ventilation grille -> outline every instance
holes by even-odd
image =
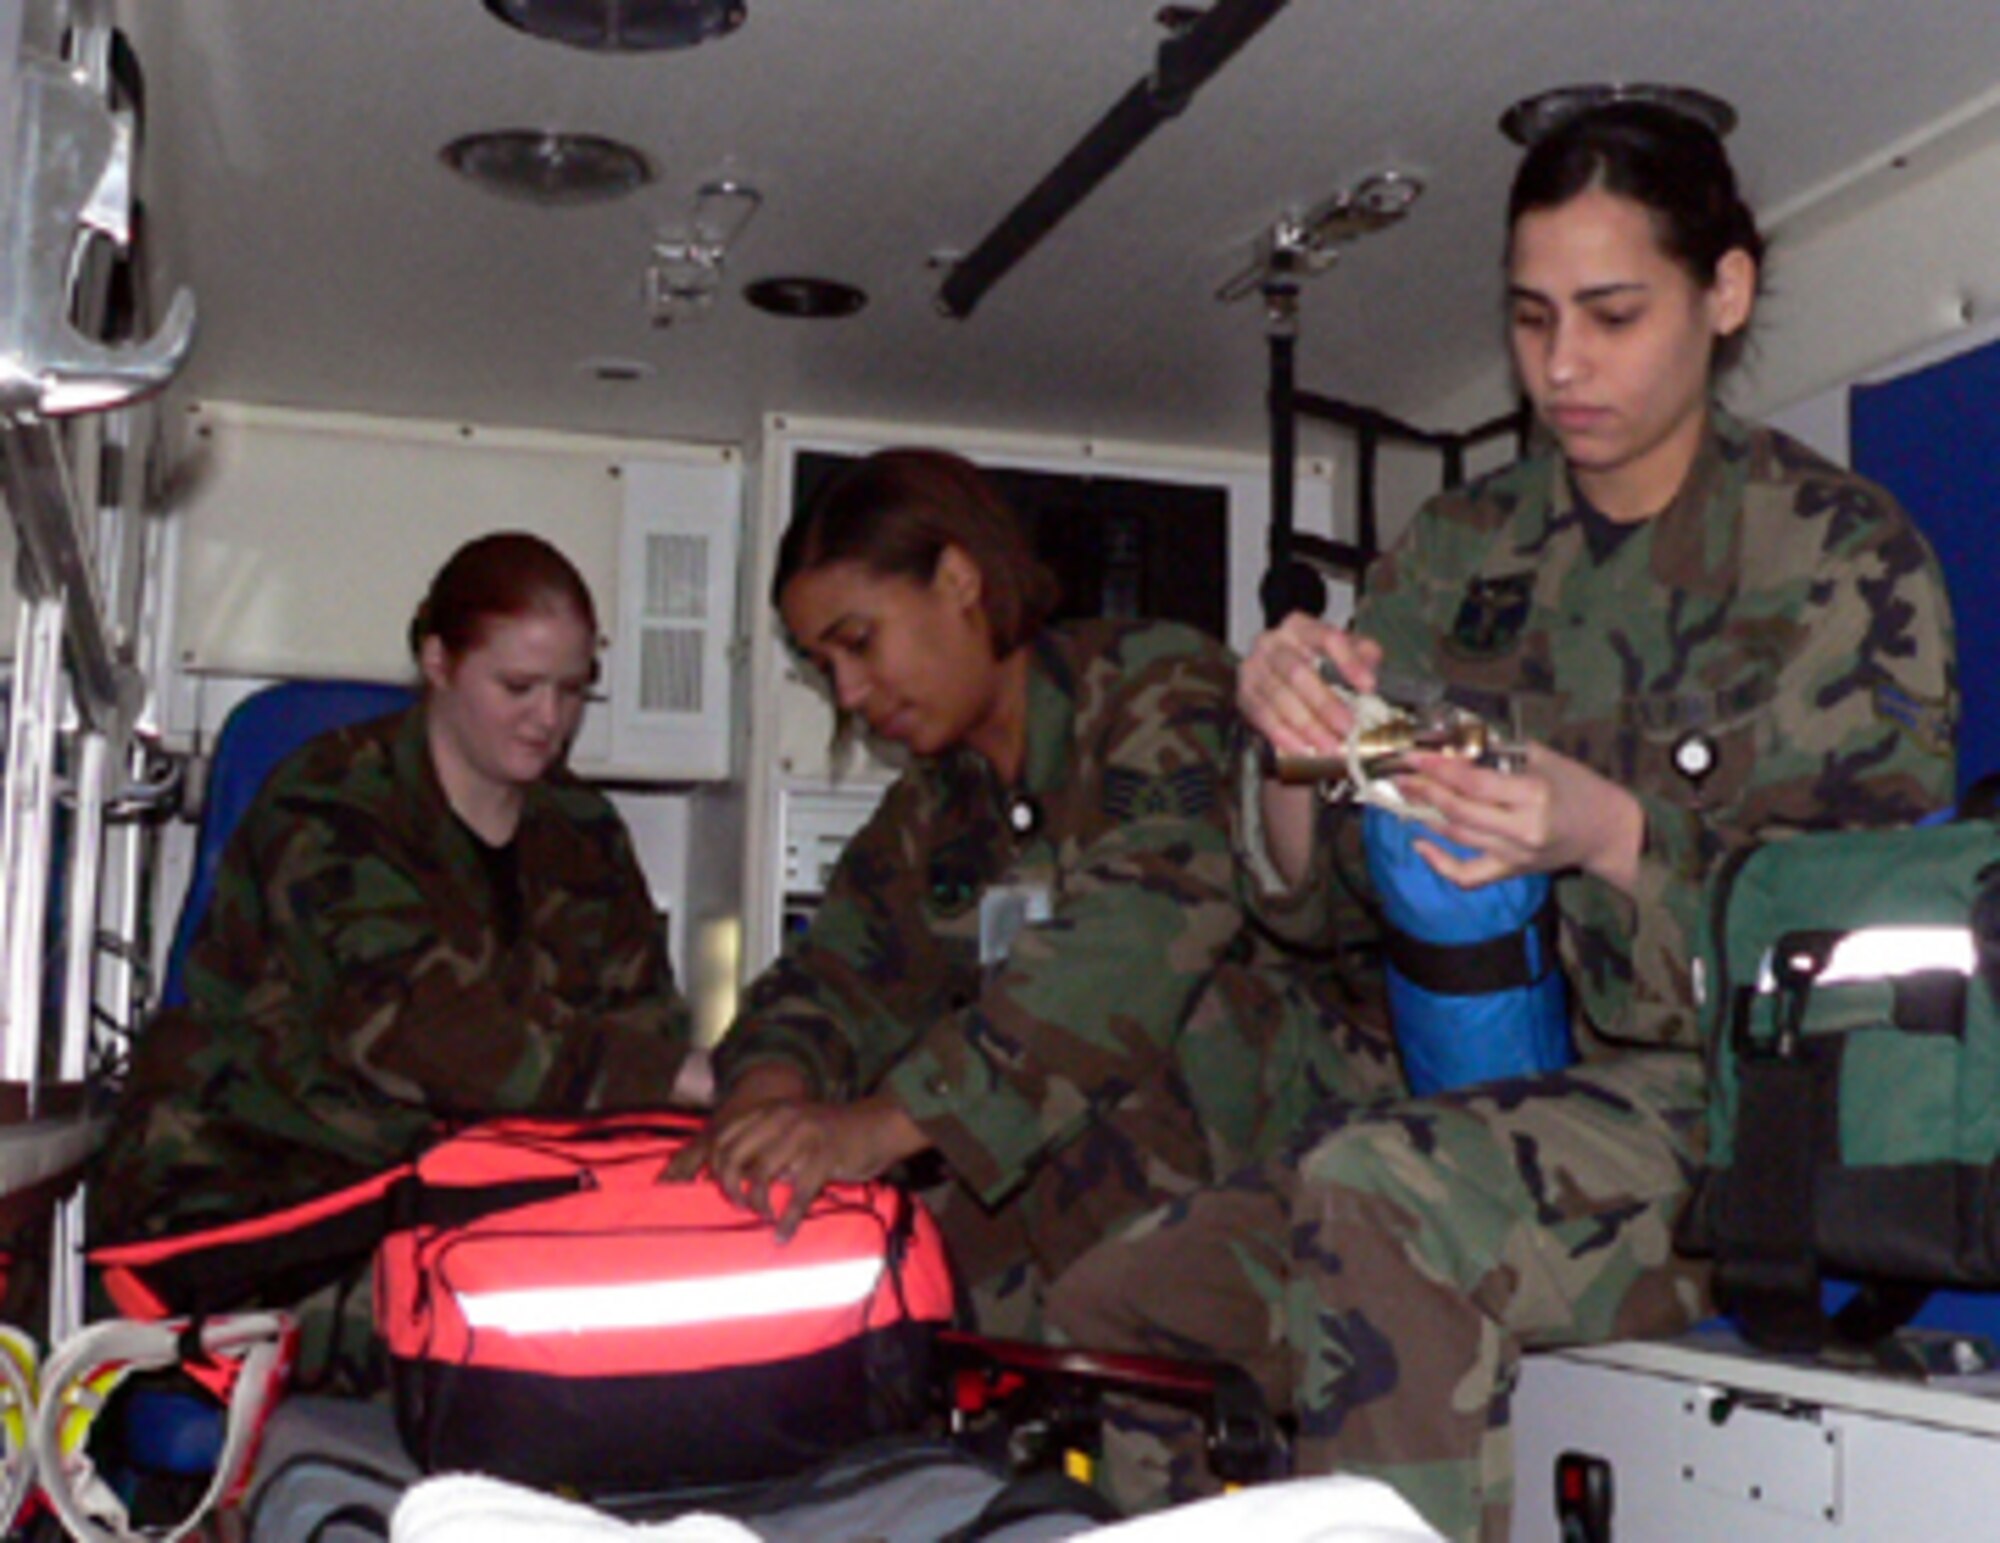
[[[710,541],[706,536],[677,533],[648,533],[644,545],[644,595],[640,620],[638,710],[645,714],[679,713],[699,714],[703,707],[703,680],[707,642]]]
[[[645,557],[646,582],[645,615],[648,621],[706,621],[708,609],[709,540],[706,536],[662,533],[647,535]]]

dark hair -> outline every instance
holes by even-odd
[[[460,547],[439,570],[411,622],[409,636],[412,654],[420,654],[425,639],[435,636],[453,659],[482,643],[491,621],[567,607],[583,622],[594,640],[598,624],[594,603],[587,584],[572,563],[548,541],[527,532],[509,531],[478,537]]]
[[[1059,590],[1053,574],[1036,559],[1023,524],[985,473],[963,457],[940,450],[903,448],[879,451],[844,469],[786,530],[778,550],[770,595],[775,607],[792,579],[842,562],[858,563],[873,574],[931,582],[946,547],[961,548],[982,573],[984,611],[996,656],[1005,657],[1036,635],[1056,604]]]
[[[1507,208],[1509,237],[1524,214],[1559,207],[1594,186],[1630,199],[1647,209],[1661,250],[1684,268],[1703,289],[1713,285],[1722,259],[1732,250],[1744,250],[1761,267],[1765,244],[1754,216],[1740,195],[1732,165],[1715,130],[1688,114],[1655,102],[1618,101],[1583,109],[1560,121],[1532,144],[1516,172]],[[1741,352],[1743,330],[1717,344],[1717,366],[1726,367]]]

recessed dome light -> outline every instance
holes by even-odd
[[[1689,87],[1647,83],[1600,83],[1560,87],[1523,99],[1508,108],[1499,120],[1499,128],[1510,140],[1530,146],[1577,113],[1616,102],[1647,103],[1678,112],[1708,127],[1719,138],[1727,135],[1738,121],[1734,108],[1723,99]]]
[[[653,170],[643,154],[627,144],[599,136],[532,130],[505,130],[467,134],[441,149],[439,158],[463,176],[503,196],[548,205],[567,205],[606,201],[631,193],[651,180]]]
[[[745,18],[745,0],[484,0],[488,10],[505,23],[534,36],[581,48],[602,51],[649,51],[690,47],[735,30]]]
[[[760,279],[744,286],[744,299],[753,306],[770,314],[799,319],[834,319],[852,315],[865,307],[867,296],[859,288],[829,279],[805,276],[779,276]]]
[[[581,360],[576,367],[578,372],[598,381],[611,384],[631,384],[653,378],[657,373],[657,367],[645,360],[616,356],[597,356]]]

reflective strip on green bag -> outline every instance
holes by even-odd
[[[1812,976],[1815,987],[1901,977],[1927,971],[1948,971],[1963,976],[1972,975],[1978,959],[1970,926],[1876,926],[1842,934],[1822,965]],[[1766,951],[1757,971],[1757,991],[1767,996],[1779,990],[1776,947]]]

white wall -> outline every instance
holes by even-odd
[[[1747,410],[1766,416],[1931,349],[1948,347],[1994,321],[2000,302],[2000,91],[1766,219],[1772,238],[1768,274],[1769,292],[1760,308],[1757,340],[1738,392]]]
[[[1759,210],[1769,243],[1765,283],[1745,361],[1725,382],[1725,396],[1741,411],[1785,428],[1838,460],[1846,457],[1845,389],[1852,384],[1900,373],[2000,335],[2000,89],[1785,206]],[[1489,368],[1422,405],[1415,419],[1429,427],[1458,427],[1507,410],[1512,387],[1498,327]]]

